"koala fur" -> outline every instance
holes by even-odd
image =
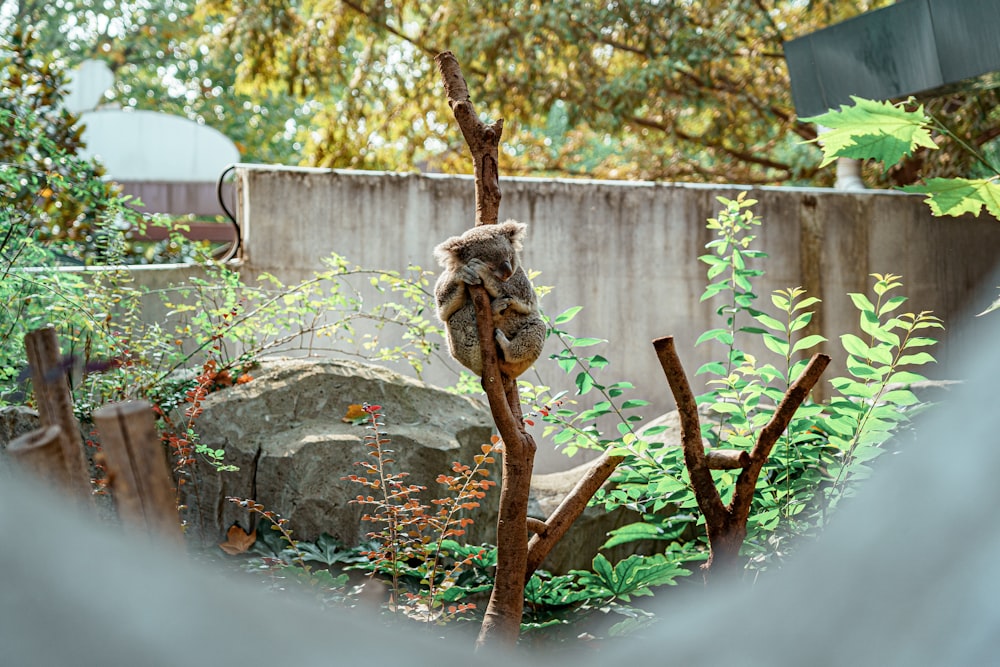
[[[474,308],[466,285],[483,284],[490,297],[501,371],[511,378],[516,377],[529,368],[540,355],[545,339],[546,328],[538,312],[537,299],[531,284],[520,263],[519,255],[527,225],[509,219],[505,223],[475,226],[459,236],[449,238],[434,249],[435,258],[444,269],[435,286],[438,318],[445,324],[449,349],[454,358],[478,376],[482,376],[482,361]]]

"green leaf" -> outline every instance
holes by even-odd
[[[796,311],[810,306],[821,301],[818,297],[808,297],[800,301],[795,304],[792,310]]]
[[[857,308],[863,313],[874,313],[876,309],[866,295],[858,293],[849,293],[849,296],[852,300],[856,308]]]
[[[921,365],[929,363],[934,363],[935,361],[934,357],[928,353],[924,352],[920,352],[915,354],[901,356],[898,361],[898,365]]]
[[[929,205],[933,214],[937,216],[960,216],[968,212],[977,217],[984,206],[995,218],[1000,219],[1000,184],[994,179],[932,178],[921,184],[917,184],[901,188],[907,192],[927,195],[924,201]]]
[[[889,299],[879,307],[878,314],[877,312],[879,318],[896,309],[905,302],[907,301],[907,297],[903,296],[897,296]]]
[[[788,356],[789,352],[789,346],[788,342],[771,334],[764,334],[762,337],[764,343],[767,348],[773,352],[782,356]]]
[[[889,376],[886,380],[886,384],[897,384],[907,386],[912,384],[926,381],[926,377],[917,373],[906,371],[898,371]]]
[[[563,324],[571,320],[582,310],[582,306],[574,306],[564,311],[554,319],[554,324]]]
[[[886,392],[882,395],[880,400],[899,406],[909,406],[919,403],[918,399],[911,391],[903,389]]]
[[[768,328],[775,331],[785,332],[786,328],[785,324],[770,316],[764,313],[757,313],[753,318]]]
[[[592,368],[602,368],[607,366],[610,362],[604,357],[600,355],[593,355],[595,356],[589,357],[588,362]]]
[[[844,348],[848,353],[862,360],[870,358],[870,348],[857,336],[853,334],[842,334],[841,341]]]
[[[888,322],[884,325],[877,318],[873,312],[863,312],[859,322],[862,330],[877,340],[890,345],[894,347],[898,346],[900,341],[898,336],[889,330],[892,321]]]
[[[731,332],[725,329],[713,329],[705,332],[697,339],[695,345],[698,345],[707,340],[717,340],[725,345],[732,345],[734,340]]]
[[[582,338],[577,338],[572,341],[571,347],[584,347],[591,346],[603,343],[608,341],[602,339],[596,338],[580,337]]]
[[[696,371],[695,375],[699,375],[705,373],[710,373],[715,375],[722,376],[726,374],[726,367],[720,362],[711,362],[704,364]]]
[[[792,353],[802,350],[806,350],[827,340],[824,336],[814,334],[805,337],[797,341],[792,348]]]
[[[575,570],[570,573],[579,575],[581,583],[588,587],[603,589],[612,597],[621,599],[628,602],[631,596],[651,595],[650,587],[667,584],[672,584],[677,577],[686,575],[690,572],[679,567],[675,562],[668,560],[662,553],[651,556],[633,555],[612,567],[609,561],[602,554],[598,554],[592,561],[593,572]]]
[[[593,378],[587,373],[582,372],[577,375],[575,382],[579,396],[588,393],[594,386]]]
[[[829,129],[821,134],[815,141],[819,143],[825,157],[821,166],[825,166],[840,157],[872,159],[883,162],[887,166],[898,163],[902,158],[909,155],[918,147],[937,149],[929,131],[930,121],[924,113],[922,106],[913,111],[906,110],[901,104],[895,105],[888,102],[877,102],[852,96],[853,105],[842,105],[839,110],[833,110],[819,116],[800,119],[804,122],[816,123]]]
[[[977,314],[977,317],[985,315],[1000,309],[1000,297],[999,297],[991,303],[986,309],[981,312]]]
[[[600,548],[607,549],[620,545],[636,541],[647,540],[670,541],[677,539],[687,527],[687,522],[680,522],[670,530],[666,530],[662,527],[653,523],[637,522],[610,531],[610,536]]]

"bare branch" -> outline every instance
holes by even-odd
[[[618,456],[608,456],[606,453],[599,457],[543,524],[545,531],[533,530],[536,534],[529,540],[526,577],[530,576],[539,567],[551,550],[565,534],[585,509],[590,499],[607,480],[624,457]]]
[[[502,118],[488,125],[479,119],[471,102],[467,86],[458,63],[451,51],[444,51],[434,58],[443,81],[448,101],[472,154],[476,192],[476,225],[497,223],[501,197],[498,162],[499,146],[503,125]]]
[[[681,426],[681,435],[685,464],[689,472],[694,492],[699,508],[709,524],[721,524],[725,522],[727,512],[712,478],[704,449],[696,403],[685,373],[675,348],[673,337],[663,337],[654,340],[653,345],[677,405]]]

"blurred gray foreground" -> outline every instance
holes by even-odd
[[[994,313],[983,337],[967,347],[963,365],[946,370],[949,377],[970,379],[918,427],[919,444],[884,462],[879,472],[853,503],[844,507],[821,540],[802,549],[792,564],[750,587],[717,580],[708,591],[691,585],[684,594],[667,590],[660,594],[662,621],[640,638],[604,643],[599,651],[475,657],[480,665],[524,663],[616,664],[781,666],[824,665],[1000,665],[1000,502],[997,380],[1000,376],[1000,313]],[[76,515],[64,505],[18,481],[0,481],[0,578],[0,663],[6,667],[27,665],[127,667],[187,664],[244,667],[251,665],[441,665],[470,660],[471,642],[444,642],[432,631],[421,635],[385,628],[361,610],[320,613],[303,604],[270,595],[194,565],[165,545],[142,544]]]

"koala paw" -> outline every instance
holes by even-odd
[[[510,306],[513,301],[510,297],[498,297],[492,301],[492,313],[495,315],[500,315]],[[498,330],[497,334],[502,335],[502,333]]]
[[[495,339],[501,351],[505,354],[505,357],[510,345],[510,342],[506,335],[499,329],[495,329]]]
[[[477,258],[473,258],[458,270],[459,276],[465,283],[472,285],[477,285],[482,284],[481,272],[488,269],[485,263]]]

